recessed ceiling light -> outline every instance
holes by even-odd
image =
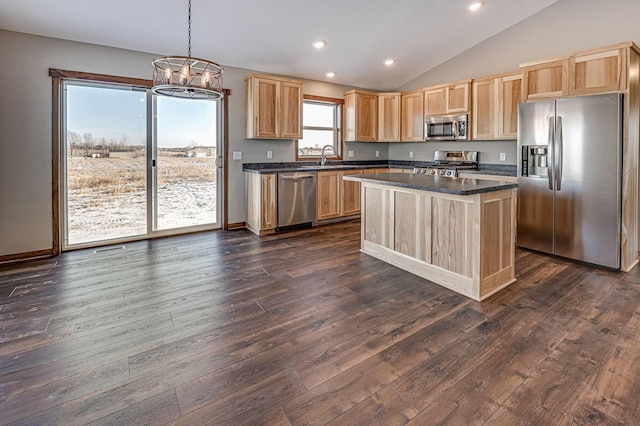
[[[337,74],[335,72],[331,71],[332,72],[327,72],[325,75],[327,76],[325,77],[332,78]]]
[[[314,41],[312,45],[313,45],[314,48],[318,49],[322,48],[327,45],[326,41],[322,40],[316,40],[318,41]]]
[[[483,1],[473,1],[467,5],[467,9],[470,11],[475,11],[482,7],[484,3]]]
[[[385,65],[389,66],[393,64],[394,64],[395,60],[393,59],[386,59],[384,62]]]

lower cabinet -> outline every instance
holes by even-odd
[[[397,172],[411,173],[411,169],[392,169],[384,168],[372,168],[357,170],[330,170],[317,172],[316,185],[317,221],[353,216],[361,214],[361,183],[343,180],[343,176],[350,175]],[[246,224],[247,229],[258,235],[274,233],[277,226],[277,183],[278,177],[277,173],[262,174],[245,172],[245,190]]]
[[[343,176],[348,175],[361,174],[363,170],[350,170],[348,171],[325,171],[317,172],[317,220],[322,220],[354,215],[360,214],[360,183],[342,180]]]
[[[317,220],[329,219],[341,216],[340,215],[340,189],[342,177],[341,172],[335,171],[323,171],[317,173],[316,181],[317,185],[316,200],[317,198]]]
[[[362,174],[362,170],[351,170],[349,171],[343,171],[340,178],[342,191],[341,198],[341,216],[346,216],[360,214],[361,206],[361,184],[357,182],[343,180],[342,177],[348,175],[353,175]]]
[[[256,234],[261,235],[274,232],[277,225],[277,174],[265,174],[245,173],[246,221],[246,225],[248,229]]]

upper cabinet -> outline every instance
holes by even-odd
[[[302,135],[302,119],[303,85],[299,81],[264,75],[252,75],[245,77],[246,97],[246,137],[250,139],[300,139]]]
[[[465,80],[459,82],[429,87],[424,90],[424,109],[425,115],[434,115],[454,113],[464,113],[470,111],[469,96],[470,86],[471,80]]]
[[[569,69],[569,62],[568,57],[541,63],[533,63],[521,65],[523,76],[523,95],[525,101],[540,99],[561,97],[569,95],[568,79]]]
[[[377,120],[378,104],[378,97],[376,93],[367,92],[358,90],[352,90],[344,93],[344,141],[350,141],[373,142],[377,141],[377,136],[378,124]]]
[[[623,90],[627,88],[627,65],[628,47],[624,48],[606,48],[575,55],[570,58],[571,78],[573,82],[571,86],[571,92],[576,95]]]
[[[520,66],[523,72],[523,94],[525,102],[538,99],[611,92],[626,90],[628,85],[628,60],[633,43],[625,43],[581,52],[564,57],[527,63]]]
[[[517,139],[517,122],[518,106],[522,98],[522,72],[505,74],[474,80],[472,84],[473,91],[472,126],[472,139],[477,140]]]
[[[419,91],[406,92],[401,94],[401,141],[424,141],[424,90],[417,90]]]
[[[378,93],[378,141],[383,142],[396,142],[400,141],[401,95],[398,91],[393,93]]]

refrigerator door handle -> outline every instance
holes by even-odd
[[[562,121],[562,117],[558,116],[557,119],[557,142],[555,146],[557,150],[556,156],[556,163],[557,161],[555,177],[556,175],[556,190],[561,190],[562,177],[563,151],[563,136]]]
[[[548,133],[547,164],[548,189],[553,191],[554,187],[554,174],[553,172],[555,167],[554,140],[554,117],[549,117],[549,124],[548,122],[549,129]]]

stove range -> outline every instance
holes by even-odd
[[[434,164],[427,167],[417,167],[413,169],[413,174],[426,174],[447,177],[458,177],[458,170],[473,170],[478,168],[478,152],[474,151],[435,151],[434,156]]]

